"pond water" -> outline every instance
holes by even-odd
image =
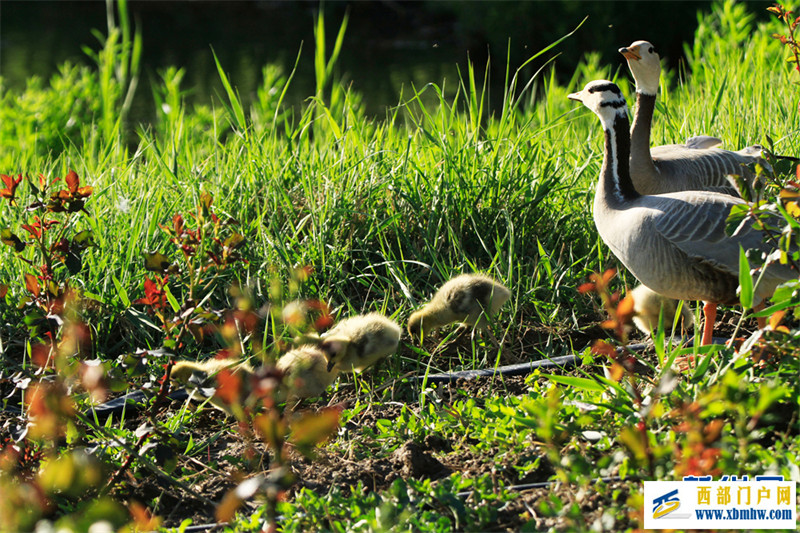
[[[446,82],[452,95],[458,79],[458,68],[464,72],[469,57],[475,62],[477,71],[483,72],[490,49],[492,57],[491,87],[494,96],[501,96],[509,38],[512,70],[532,54],[577,26],[587,13],[591,17],[576,34],[550,54],[561,52],[556,69],[568,77],[585,51],[603,50],[603,60],[616,69],[625,64],[615,49],[642,37],[660,43],[659,50],[674,64],[680,56],[682,43],[692,38],[698,9],[708,9],[708,2],[636,3],[632,2],[329,2],[324,4],[329,52],[345,11],[351,16],[336,74],[363,96],[368,113],[380,116],[400,99],[401,90],[408,99],[412,83],[419,89],[429,82]],[[187,69],[182,88],[190,89],[188,97],[208,102],[212,95],[224,95],[212,56],[212,47],[245,101],[251,99],[261,79],[263,64],[278,63],[289,73],[302,46],[302,53],[289,101],[296,103],[314,92],[313,20],[321,5],[315,2],[282,2],[258,0],[233,1],[129,1],[134,24],[142,29],[144,42],[143,71],[134,111],[135,118],[146,121],[153,112],[150,83],[159,79],[158,72],[170,64]],[[30,75],[49,77],[64,60],[89,64],[81,46],[99,47],[91,29],[106,31],[106,7],[103,1],[59,1],[21,2],[4,0],[0,8],[0,70],[7,88],[21,88]]]

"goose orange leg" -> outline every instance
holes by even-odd
[[[713,302],[704,302],[703,312],[705,317],[701,345],[706,345],[711,344],[713,335],[713,329],[717,312],[717,304]]]

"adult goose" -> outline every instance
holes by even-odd
[[[754,179],[754,174],[747,165],[754,163],[764,164],[759,146],[752,146],[737,152],[715,148],[722,142],[718,138],[706,136],[693,137],[684,144],[674,144],[650,147],[651,129],[661,70],[660,57],[651,43],[644,41],[637,41],[627,47],[620,48],[619,52],[625,57],[636,83],[636,106],[631,133],[631,146],[630,167],[634,185],[640,194],[658,194],[688,190],[713,190],[739,196],[735,180],[729,175],[739,175],[749,183]]]
[[[731,304],[737,301],[739,247],[770,251],[763,241],[763,234],[748,223],[742,224],[733,237],[725,234],[726,219],[732,206],[744,203],[740,198],[716,192],[704,191],[686,191],[656,195],[642,195],[635,189],[628,162],[630,154],[630,137],[627,105],[618,86],[608,81],[591,81],[582,91],[568,95],[570,99],[580,101],[600,118],[605,134],[604,157],[594,201],[594,220],[600,236],[616,256],[637,279],[652,290],[669,298],[705,301],[705,319],[702,341],[703,345],[711,342],[717,304]],[[758,304],[773,293],[777,285],[798,275],[789,266],[771,263],[754,289],[754,304]]]

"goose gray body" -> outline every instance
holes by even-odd
[[[583,90],[568,97],[582,102],[600,118],[605,132],[605,146],[603,163],[594,202],[594,219],[600,236],[622,263],[645,285],[657,293],[671,298],[702,300],[713,304],[735,302],[737,297],[739,248],[771,251],[763,242],[763,234],[744,221],[732,237],[725,234],[726,220],[732,206],[744,203],[740,198],[711,191],[686,191],[656,195],[641,195],[635,188],[628,163],[630,148],[627,106],[618,87],[610,82],[601,80],[589,83]],[[754,306],[771,295],[777,285],[797,275],[789,266],[770,264],[754,291]]]
[[[631,134],[630,170],[634,185],[641,194],[649,195],[690,190],[711,190],[739,197],[737,183],[730,175],[739,175],[748,183],[752,182],[755,176],[748,166],[754,163],[766,164],[761,157],[761,147],[751,146],[739,151],[724,150],[717,147],[722,142],[718,138],[707,136],[692,137],[684,144],[673,144],[650,147],[651,131],[660,74],[660,57],[648,41],[637,41],[628,47],[618,50],[625,56],[636,83],[637,104]]]

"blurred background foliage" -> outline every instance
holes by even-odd
[[[143,80],[158,80],[158,72],[170,66],[187,68],[183,86],[192,88],[187,98],[206,104],[212,95],[224,92],[213,61],[212,48],[235,82],[246,105],[256,99],[263,64],[276,64],[291,72],[302,45],[301,59],[288,101],[295,104],[314,90],[312,17],[321,8],[325,10],[330,47],[336,36],[336,26],[347,11],[351,17],[336,76],[363,95],[367,113],[383,116],[386,106],[399,101],[402,89],[408,94],[411,82],[419,87],[432,80],[450,80],[449,95],[455,92],[459,68],[463,73],[469,57],[479,66],[492,54],[491,74],[492,102],[501,99],[506,56],[509,51],[512,71],[538,50],[574,29],[587,14],[589,18],[577,34],[561,45],[557,68],[562,82],[568,79],[586,50],[600,50],[602,64],[625,65],[616,48],[640,38],[655,43],[670,67],[678,67],[683,58],[682,43],[691,41],[698,24],[697,11],[709,11],[710,1],[646,2],[627,1],[547,2],[495,1],[361,2],[292,2],[257,0],[231,1],[133,1],[128,4],[135,26],[143,32]],[[5,1],[0,8],[0,70],[5,88],[20,90],[31,75],[49,79],[65,61],[79,65],[92,64],[81,47],[98,45],[90,32],[107,27],[104,1],[59,0],[36,2]],[[153,122],[153,94],[138,90],[131,112],[132,120]],[[748,11],[766,21],[768,2],[751,2]],[[526,74],[531,75],[542,62],[528,64]]]

